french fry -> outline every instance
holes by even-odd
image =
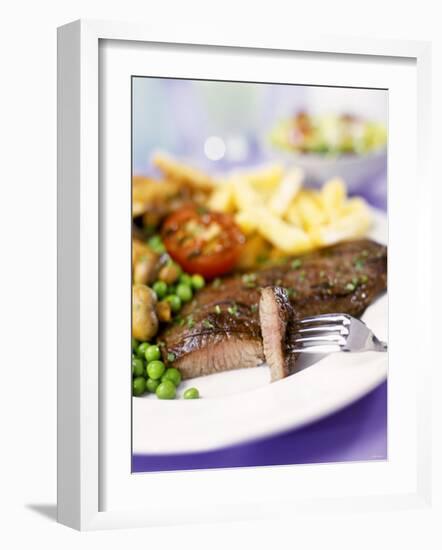
[[[342,213],[344,215],[357,212],[361,212],[364,214],[369,211],[366,201],[360,197],[352,197],[345,202],[343,206]]]
[[[139,176],[134,176],[132,180],[132,197],[133,201],[132,208],[132,215],[135,217],[143,214],[149,209],[153,207],[161,201],[167,201],[180,192],[180,185],[176,182],[168,180],[161,181]]]
[[[276,247],[288,254],[300,253],[311,249],[312,245],[309,235],[301,229],[293,226],[282,220],[273,214],[265,207],[254,207],[249,210],[249,214],[258,221],[257,231],[271,243]]]
[[[132,205],[132,215],[134,218],[139,216],[143,214],[146,210],[145,204],[141,202],[133,200]]]
[[[249,210],[243,210],[237,213],[236,213],[234,217],[235,221],[239,227],[245,235],[250,235],[256,231],[259,221],[253,216],[253,212]]]
[[[166,153],[158,151],[152,155],[152,162],[166,177],[176,181],[182,182],[196,189],[211,191],[214,186],[214,180],[202,171],[190,165],[182,163]]]
[[[346,187],[344,181],[340,178],[333,178],[325,183],[322,188],[320,194],[320,198],[324,210],[327,217],[330,222],[336,221],[341,215],[346,198]]]
[[[302,228],[303,224],[302,223],[302,219],[296,201],[293,201],[289,206],[289,207],[284,218],[288,222],[293,225],[297,227]]]
[[[250,182],[244,179],[236,178],[233,184],[234,186],[235,203],[236,207],[239,211],[236,216],[236,220],[243,228],[247,233],[255,230],[272,244],[287,253],[295,253],[307,250],[311,247],[311,242],[309,236],[302,229],[295,227],[284,221],[273,213],[267,208],[261,195],[255,190]]]
[[[321,206],[321,203],[316,200],[314,192],[305,191],[301,191],[298,195],[294,202],[296,208],[303,228],[308,231],[327,222],[327,216],[324,210]]]
[[[178,192],[180,188],[179,184],[173,181],[165,180],[164,181],[152,179],[140,176],[134,176],[132,180],[133,199],[139,202],[151,202],[159,198],[168,198]]]
[[[283,177],[284,173],[284,166],[278,163],[274,163],[270,164],[266,164],[253,169],[240,170],[234,173],[233,176],[249,182],[258,191],[266,193],[267,192],[272,192],[277,186]]]
[[[248,210],[253,207],[257,207],[264,206],[264,202],[263,199],[257,191],[253,187],[251,183],[247,180],[242,178],[236,177],[232,181],[235,205],[239,211]]]
[[[208,205],[209,209],[216,211],[227,213],[233,211],[235,206],[233,185],[229,181],[218,183],[215,189],[210,197],[208,201]]]
[[[334,244],[341,241],[358,237],[363,236],[371,226],[372,220],[372,216],[366,204],[362,201],[358,200],[357,202],[351,203],[351,210],[341,217],[332,223],[325,225],[312,228],[309,234],[313,242],[316,246],[326,246]],[[346,208],[350,208],[347,203]]]
[[[302,185],[302,182],[304,178],[304,174],[302,170],[298,168],[293,168],[287,172],[276,188],[271,198],[269,207],[272,213],[282,217],[287,211],[291,203],[300,190]]]

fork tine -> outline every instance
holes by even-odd
[[[351,320],[350,316],[343,314],[322,314],[320,315],[312,316],[303,318],[297,321],[300,325],[312,324],[335,323],[350,324]]]
[[[308,344],[300,343],[290,349],[291,353],[308,353],[321,355],[322,354],[327,354],[341,351],[341,346],[337,344],[329,344],[331,343],[326,344],[322,343],[321,345],[314,345]]]
[[[305,334],[319,332],[338,332],[342,335],[349,335],[349,330],[346,325],[340,324],[331,325],[327,325],[317,324],[319,325],[306,326],[297,330],[297,333],[301,334]]]
[[[344,346],[346,342],[346,338],[338,334],[320,334],[316,336],[303,336],[294,339],[295,345],[301,344],[312,345],[331,344],[335,344],[339,346]]]

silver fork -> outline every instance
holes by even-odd
[[[376,351],[386,352],[388,348],[387,343],[380,341],[364,322],[349,315],[336,313],[338,314],[325,314],[303,318],[297,322],[290,346],[291,351],[299,353],[315,353],[322,354],[340,351],[349,352]]]

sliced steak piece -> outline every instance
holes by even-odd
[[[184,379],[217,372],[239,368],[256,367],[264,361],[260,329],[257,314],[257,308],[239,304],[231,301],[223,301],[209,307],[202,307],[184,317],[180,318],[176,324],[165,331],[161,336],[164,342],[163,353],[166,357],[171,353],[175,356],[174,364],[180,371]]]
[[[261,342],[259,338],[252,338],[248,335],[243,333],[222,332],[214,333],[205,332],[195,338],[196,345],[194,350],[184,355],[177,361],[176,365],[179,369],[184,380],[208,374],[242,368],[256,367],[263,363],[264,359],[263,355]]]
[[[289,364],[292,354],[286,355],[286,347],[287,329],[294,314],[293,308],[291,304],[286,289],[279,287],[266,287],[261,290],[261,296],[259,304],[259,315],[265,360],[270,369],[271,377],[272,382],[284,378],[288,376],[291,365]]]
[[[261,288],[272,286],[285,288],[297,318],[324,313],[338,312],[347,313],[356,317],[360,316],[366,308],[387,286],[387,248],[371,240],[363,239],[343,243],[296,258],[290,258],[282,265],[266,268],[251,274],[229,276],[213,282],[197,293],[194,299],[183,307],[181,314],[174,325],[170,325],[159,335],[158,340],[163,343],[163,355],[166,359],[169,352],[174,354],[176,367],[182,370],[183,377],[187,378],[218,371],[257,365],[264,359],[258,310]],[[245,358],[240,358],[242,350]]]

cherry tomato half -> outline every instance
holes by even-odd
[[[227,273],[234,267],[240,256],[241,248],[245,241],[244,236],[230,215],[216,212],[210,212],[194,206],[186,206],[169,215],[163,224],[162,231],[162,240],[170,256],[188,273],[194,274],[198,273],[208,279]]]

